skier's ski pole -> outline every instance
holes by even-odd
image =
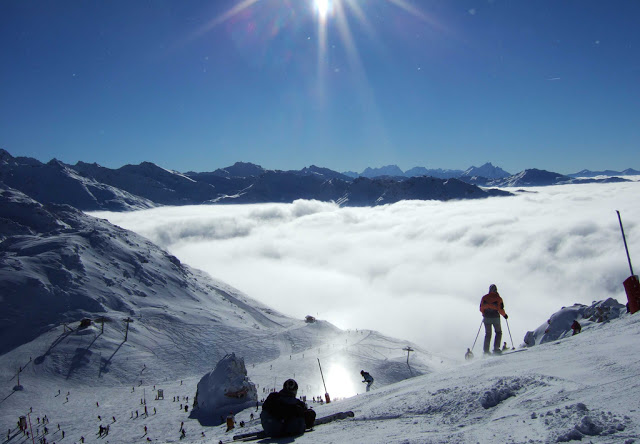
[[[505,318],[506,324],[507,324],[508,330],[512,344],[512,350],[516,350],[515,349],[509,326],[508,319]]]
[[[325,388],[325,399],[327,404],[330,403],[330,398],[326,388],[326,386],[323,375],[319,358],[317,358],[322,379],[324,388]]]
[[[618,217],[621,230],[625,248],[627,256],[631,274],[631,276],[634,276],[634,274],[631,262],[628,248],[624,231],[621,219],[620,212],[616,210]]]
[[[482,326],[483,322],[484,321],[481,321],[477,334],[472,347],[471,350],[472,352],[474,348],[478,337],[479,337],[480,330]]]

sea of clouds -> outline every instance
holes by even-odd
[[[523,342],[524,334],[542,324],[561,307],[613,297],[622,303],[627,303],[622,283],[630,273],[616,210],[621,212],[631,257],[640,255],[639,205],[640,181],[617,184],[591,184],[511,189],[517,196],[459,201],[408,201],[372,208],[342,208],[334,204],[301,200],[290,204],[229,205],[170,207],[127,213],[91,213],[147,237],[189,265],[201,269],[287,315],[302,318],[309,314],[329,321],[342,328],[372,329],[414,342],[435,353],[460,358],[473,343],[482,321],[478,303],[493,282],[497,285],[509,317],[509,330],[503,319],[503,338],[511,347],[510,330],[516,347]],[[481,351],[483,331],[474,350]]]

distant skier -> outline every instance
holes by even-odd
[[[502,351],[504,351],[508,349],[507,343],[505,341],[503,344]]]
[[[470,348],[468,348],[466,353],[465,354],[465,360],[468,360],[473,359],[474,356]]]
[[[363,378],[362,382],[367,384],[366,389],[367,392],[369,392],[372,385],[374,381],[374,379],[369,373],[364,371],[362,369],[360,373]]]
[[[495,330],[496,336],[494,342],[493,353],[501,353],[500,344],[502,337],[502,332],[500,322],[500,315],[502,315],[506,320],[508,317],[504,310],[504,303],[497,290],[497,286],[494,284],[490,284],[489,293],[482,297],[480,305],[480,310],[483,315],[483,321],[485,328],[484,353],[489,355],[492,333],[492,326]]]
[[[571,327],[573,331],[573,335],[579,334],[581,331],[581,327],[580,323],[576,320],[574,320],[571,326]]]
[[[274,392],[269,394],[262,407],[262,411],[260,416],[262,425],[265,432],[269,437],[273,437],[294,436],[303,434],[307,428],[313,427],[316,415],[314,410],[308,408],[304,402],[296,398],[298,387],[297,381],[288,378],[283,385],[283,389],[278,392]]]

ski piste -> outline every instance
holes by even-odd
[[[315,419],[314,427],[319,425],[326,424],[333,421],[345,419],[350,417],[354,417],[354,411],[347,411],[341,412]],[[268,437],[262,429],[261,431],[253,432],[246,433],[233,436],[233,441],[238,442],[243,442],[256,440]],[[313,428],[307,430],[307,432],[313,430]]]
[[[526,348],[522,348],[524,349],[510,350],[502,352],[496,353],[495,352],[490,354],[489,357],[493,357],[502,356],[508,355],[520,352],[523,352],[529,350]]]

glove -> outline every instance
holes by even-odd
[[[505,314],[504,318],[507,319],[508,319],[508,315]]]

